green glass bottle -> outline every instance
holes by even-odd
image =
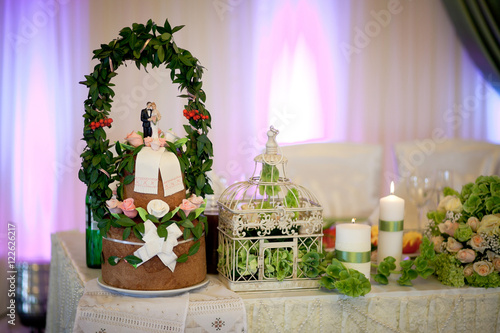
[[[97,221],[94,221],[90,202],[91,198],[88,194],[86,197],[86,211],[85,215],[86,221],[86,263],[89,268],[101,268],[102,237],[101,236]]]

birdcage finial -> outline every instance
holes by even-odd
[[[272,126],[271,126],[269,131],[267,132],[268,140],[266,144],[266,154],[270,154],[275,155],[278,153],[278,145],[276,139],[277,134],[279,134],[279,131]]]

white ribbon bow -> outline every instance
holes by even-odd
[[[164,265],[168,267],[173,272],[176,265],[177,255],[173,252],[173,248],[178,244],[177,238],[184,234],[182,232],[179,228],[176,223],[173,223],[166,228],[168,235],[166,240],[162,237],[158,236],[157,227],[150,220],[144,221],[145,231],[143,235],[143,241],[146,243],[140,248],[134,252],[134,255],[143,261],[135,266],[137,267],[144,263],[156,255],[160,258]]]

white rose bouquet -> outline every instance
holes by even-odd
[[[433,262],[436,276],[443,284],[458,287],[465,285],[480,287],[500,287],[500,176],[479,176],[475,182],[465,185],[460,193],[450,188],[444,188],[444,197],[440,202],[436,211],[432,211],[427,214],[429,221],[427,235],[433,243],[436,256]]]

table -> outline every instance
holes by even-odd
[[[312,290],[293,290],[266,292],[238,292],[244,302],[247,315],[248,332],[419,332],[479,332],[484,333],[500,331],[500,288],[487,289],[466,287],[462,288],[453,288],[442,285],[432,276],[428,280],[416,279],[413,287],[400,287],[393,281],[387,286],[381,286],[374,283],[371,292],[364,297],[351,298],[332,291],[316,289]],[[47,332],[71,332],[74,322],[79,299],[83,294],[85,283],[96,278],[100,274],[100,270],[87,269],[85,261],[84,234],[77,231],[56,233],[52,235],[52,255],[47,324]],[[211,275],[210,279],[216,279],[217,275]]]

